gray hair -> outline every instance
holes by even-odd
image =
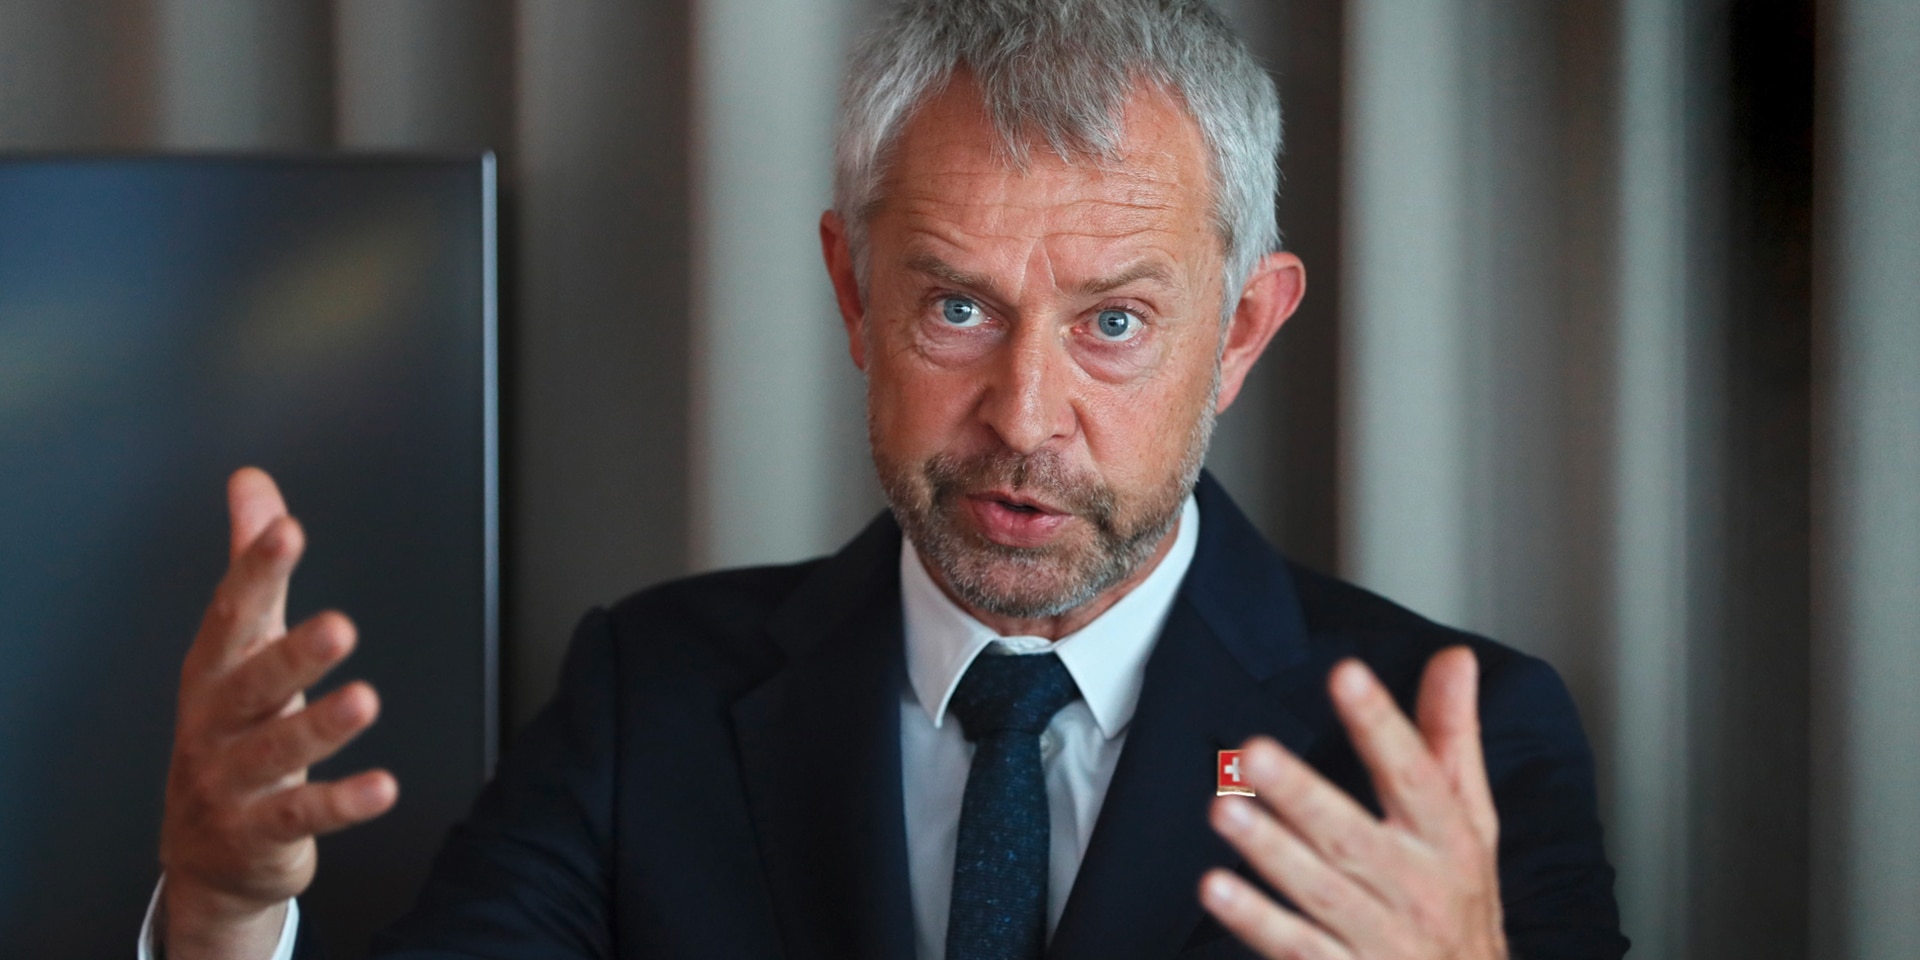
[[[1110,162],[1120,157],[1120,108],[1142,81],[1175,96],[1198,124],[1210,153],[1213,215],[1225,256],[1223,310],[1228,316],[1259,259],[1280,245],[1275,215],[1281,135],[1280,105],[1271,79],[1219,14],[1203,0],[905,0],[855,47],[844,89],[835,150],[834,208],[846,225],[861,284],[866,280],[866,220],[878,205],[889,153],[916,109],[964,67],[975,79],[1006,156],[1024,166],[1028,142],[1043,142],[1064,159],[1087,154]]]

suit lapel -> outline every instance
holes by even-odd
[[[768,630],[787,658],[786,665],[735,703],[733,714],[744,779],[786,953],[789,958],[910,958],[914,950],[900,775],[899,705],[905,677],[897,567],[898,531],[884,516],[839,554],[824,562],[773,616]]]
[[[1305,626],[1286,566],[1212,480],[1204,476],[1196,491],[1202,515],[1201,544],[1148,664],[1141,697],[1086,854],[1048,954],[1055,960],[1108,960],[1119,957],[1175,957],[1203,918],[1196,891],[1200,876],[1211,866],[1238,866],[1239,858],[1207,825],[1218,750],[1235,747],[1256,732],[1273,736],[1295,753],[1306,754],[1328,726],[1324,714],[1308,707],[1321,672],[1309,662]]]
[[[1306,755],[1333,722],[1317,690],[1326,665],[1309,656],[1301,610],[1285,565],[1208,475],[1196,489],[1203,518],[1201,543],[1146,670],[1142,694],[1090,844],[1049,951],[1054,960],[1173,957],[1200,924],[1197,880],[1209,866],[1236,866],[1239,860],[1206,824],[1217,753],[1262,732]],[[901,786],[899,714],[905,675],[898,575],[899,529],[884,515],[841,553],[821,564],[770,620],[768,631],[787,662],[733,705],[733,719],[743,774],[782,938],[788,958],[911,958],[914,944]]]

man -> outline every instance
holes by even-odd
[[[915,0],[894,13],[854,58],[836,156],[835,204],[819,232],[854,362],[867,375],[872,453],[892,510],[834,557],[795,566],[719,573],[665,585],[588,615],[577,633],[559,691],[447,844],[417,909],[384,943],[391,956],[1176,957],[1297,957],[1616,957],[1623,951],[1595,815],[1590,758],[1566,694],[1545,664],[1437,625],[1279,558],[1200,469],[1213,421],[1305,290],[1301,263],[1273,247],[1279,115],[1270,81],[1209,9],[1195,0]],[[233,564],[184,667],[155,922],[171,957],[268,957],[294,948],[298,894],[315,872],[314,838],[390,808],[398,786],[381,770],[324,785],[304,773],[374,719],[373,691],[353,684],[310,706],[299,695],[354,645],[352,626],[336,614],[284,629],[284,596],[303,538],[265,475],[243,470],[232,480]]]

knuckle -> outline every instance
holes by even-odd
[[[1427,788],[1431,783],[1433,771],[1431,766],[1419,754],[1409,754],[1394,758],[1387,764],[1387,774],[1390,779],[1404,788],[1415,790]]]
[[[1418,931],[1421,939],[1438,944],[1444,943],[1452,938],[1457,931],[1453,931],[1446,898],[1435,893],[1430,887],[1410,899],[1407,904],[1408,917],[1413,928]]]
[[[289,515],[284,515],[276,521],[280,528],[281,544],[279,555],[290,559],[297,557],[303,552],[305,545],[304,529],[298,520]]]
[[[258,667],[249,662],[220,680],[209,690],[208,705],[218,715],[228,720],[236,716],[253,717],[263,706],[257,680]]]
[[[206,618],[209,625],[219,630],[229,630],[238,624],[241,615],[239,601],[230,582],[223,582],[216,589],[207,607]]]
[[[1366,863],[1369,859],[1370,847],[1362,837],[1349,829],[1333,832],[1325,841],[1325,851],[1328,861],[1334,866],[1344,872],[1352,872],[1356,868]]]
[[[214,765],[202,764],[191,768],[183,780],[187,788],[186,793],[196,805],[210,805],[225,792],[224,779]]]
[[[279,836],[285,838],[294,838],[310,832],[307,826],[307,818],[303,805],[297,802],[297,795],[287,795],[271,807],[266,818],[270,828]]]
[[[243,751],[244,761],[257,777],[263,777],[268,774],[278,775],[287,771],[290,765],[291,744],[282,727],[252,738]]]
[[[1320,882],[1304,884],[1299,892],[1302,904],[1309,912],[1317,917],[1324,917],[1341,913],[1351,902],[1352,894],[1347,884],[1340,882]]]

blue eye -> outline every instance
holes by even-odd
[[[974,326],[984,321],[984,312],[979,305],[968,299],[960,297],[947,297],[942,300],[941,305],[942,317],[947,324],[957,327],[967,327]]]
[[[1132,339],[1140,330],[1142,322],[1137,316],[1125,310],[1115,309],[1100,310],[1094,325],[1095,331],[1101,339],[1110,342],[1122,342]]]

